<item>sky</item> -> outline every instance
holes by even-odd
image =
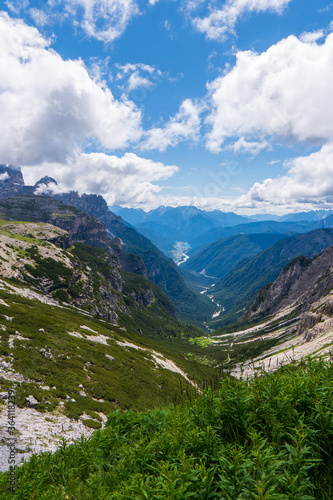
[[[327,0],[90,0],[7,0],[0,3],[0,162],[21,167],[27,185],[47,175],[59,182],[55,190],[102,194],[108,203],[149,209],[162,205],[192,205],[208,210],[218,209],[242,214],[269,213],[278,214],[333,207],[333,3]]]

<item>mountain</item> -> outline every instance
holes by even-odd
[[[199,251],[190,257],[181,267],[188,271],[213,277],[221,278],[230,271],[237,262],[245,258],[253,256],[271,246],[278,241],[285,238],[285,235],[264,233],[265,234],[252,234],[248,235],[240,234],[223,239],[216,242]]]
[[[278,370],[280,366],[291,363],[295,364],[307,358],[319,357],[323,360],[330,360],[332,355],[333,335],[333,246],[329,246],[318,255],[312,258],[301,256],[294,259],[285,266],[275,281],[268,284],[259,290],[254,301],[243,314],[236,329],[225,329],[216,338],[215,348],[225,349],[229,345],[227,365],[230,365],[230,373],[237,377],[247,377],[256,374]],[[325,366],[323,362],[321,370]]]
[[[333,316],[333,304],[327,296],[333,289],[333,246],[330,246],[317,256],[311,259],[311,258],[301,256],[294,259],[285,266],[276,280],[268,285],[259,292],[255,301],[242,317],[243,320],[248,319],[275,314],[289,307],[300,307],[299,312],[304,311],[309,311],[312,305],[325,297],[327,298],[323,306],[317,310],[317,314],[312,316],[314,325],[310,326],[309,315],[302,318],[302,325],[307,317],[308,328],[312,328],[321,321],[321,314],[324,313]]]
[[[282,215],[279,216],[271,214],[255,214],[250,217],[258,221],[273,220],[282,222],[285,221],[317,221],[322,219],[326,217],[331,214],[332,214],[332,210],[326,209],[318,210],[304,212],[299,212]]]
[[[175,264],[153,245],[151,241],[132,228],[125,225],[120,217],[113,214],[108,208],[106,201],[99,195],[80,195],[75,192],[53,195],[54,198],[64,202],[68,206],[75,207],[87,214],[97,218],[106,226],[107,236],[114,240],[113,250],[122,261],[123,267],[129,271],[139,272],[143,266],[139,258],[135,259],[134,255],[141,256],[147,267],[150,280],[162,288],[174,305],[180,318],[186,321],[201,323],[206,320],[214,313],[215,307],[208,299],[194,292],[187,287]],[[4,178],[3,182],[7,183],[9,188],[0,185],[0,197],[6,198],[19,193],[24,193],[32,196],[35,192],[41,195],[45,192],[50,193],[49,184],[56,183],[54,179],[46,177],[37,182],[34,186],[25,186],[20,169],[3,165],[0,169]],[[24,209],[16,216],[21,220],[26,220],[23,215]],[[64,217],[59,227],[66,228]],[[44,218],[39,220],[49,222],[53,220]],[[79,229],[84,231],[85,223]],[[125,255],[129,253],[133,254],[129,258]],[[94,245],[93,241],[85,242]]]
[[[281,220],[281,216],[276,215],[272,214],[254,214],[256,215],[251,215],[251,219],[252,219],[255,221],[279,221]]]
[[[143,222],[146,218],[148,213],[141,209],[136,209],[132,208],[122,207],[118,205],[113,205],[115,206],[109,206],[110,211],[115,214],[120,216],[125,222],[126,223],[127,222],[132,225],[136,225],[138,223]]]
[[[133,278],[131,273],[127,273],[122,269],[118,258],[111,253],[109,247],[107,250],[86,245],[72,240],[68,232],[49,224],[34,223],[10,222],[1,220],[0,225],[0,236],[1,276],[5,278],[11,278],[27,284],[47,296],[60,300],[65,303],[81,308],[113,324],[117,324],[119,313],[130,315],[129,302],[134,307],[142,306],[146,307],[156,301],[163,305],[165,312],[175,318],[176,314],[174,308],[161,291],[142,276]],[[134,286],[129,287],[128,282],[135,284],[140,288],[141,294],[136,293]],[[11,253],[6,249],[11,247]]]
[[[191,243],[202,234],[219,226],[232,226],[238,224],[251,222],[251,219],[232,213],[227,213],[216,210],[210,212],[202,210],[192,206],[174,207],[169,207],[161,206],[154,210],[147,212],[137,209],[120,208],[118,206],[109,208],[115,213],[122,216],[124,220],[135,227],[140,232],[151,239],[160,249],[170,255],[173,247],[177,241],[181,241]]]
[[[61,202],[50,197],[45,196],[27,195],[18,195],[11,197],[0,199],[0,217],[7,220],[16,220],[35,222],[47,222],[63,229],[67,231],[72,240],[108,250],[113,255],[117,257],[121,263],[124,270],[147,276],[147,271],[141,258],[135,255],[127,255],[122,248],[119,240],[115,238],[110,238],[103,223],[96,218],[89,215],[74,207],[65,205]]]
[[[319,210],[289,214],[282,216],[281,219],[283,221],[302,221],[300,220],[309,221],[319,221],[323,219],[332,214],[332,210]]]
[[[214,323],[215,328],[233,321],[239,318],[246,307],[254,300],[256,292],[265,285],[277,278],[283,267],[296,257],[301,256],[306,256],[310,257],[320,253],[323,250],[333,244],[333,229],[320,229],[311,232],[280,240],[271,247],[251,258],[245,259],[239,262],[214,286],[209,290],[209,294],[215,301],[223,306],[226,314],[220,316]]]
[[[222,227],[211,230],[203,234],[198,238],[192,241],[192,249],[191,254],[206,247],[210,244],[222,239],[239,234],[262,234],[262,233],[291,235],[297,233],[304,233],[325,226],[324,220],[320,221],[300,221],[282,222],[271,220],[266,220],[264,221],[252,222],[231,227]]]
[[[241,216],[232,212],[223,212],[219,210],[214,210],[206,212],[209,216],[211,218],[219,225],[217,226],[222,226],[227,227],[237,225],[244,223],[254,222],[253,217]]]
[[[149,279],[163,290],[176,308],[179,319],[192,322],[200,323],[205,321],[212,316],[215,311],[215,307],[210,300],[191,290],[187,287],[176,265],[157,248],[153,245],[151,241],[139,233],[134,229],[125,225],[120,217],[115,215],[109,210],[105,200],[101,196],[85,194],[81,196],[75,192],[57,194],[55,197],[68,205],[74,206],[89,214],[97,217],[105,226],[110,236],[120,238],[125,251],[142,257],[148,272]]]
[[[202,334],[200,330],[177,322],[173,306],[161,290],[142,276],[124,271],[116,257],[106,250],[73,241],[66,231],[47,223],[0,220],[0,370],[0,416],[2,421],[7,409],[8,390],[15,392],[15,417],[20,423],[20,457],[29,457],[37,446],[36,451],[54,450],[55,443],[60,443],[62,437],[73,439],[102,426],[108,414],[118,409],[129,410],[153,409],[160,405],[183,401],[197,392],[207,381],[214,383],[215,369],[201,363],[197,357],[195,364],[182,353],[188,351],[187,339]],[[7,446],[1,443],[1,457],[7,457]]]
[[[23,176],[20,168],[18,168],[8,165],[0,164],[0,198],[4,197],[11,196],[18,193],[23,193],[25,187],[24,182]]]

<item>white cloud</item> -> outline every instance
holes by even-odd
[[[165,151],[168,146],[176,146],[180,141],[190,140],[196,142],[199,138],[201,122],[200,114],[202,110],[202,106],[193,102],[191,99],[184,100],[177,114],[167,122],[163,128],[153,128],[145,133],[145,139],[142,145],[142,150],[149,150],[156,149],[160,151]]]
[[[149,159],[142,158],[132,153],[126,153],[121,157],[99,153],[92,153],[88,154],[78,154],[70,159],[66,164],[62,164],[46,162],[34,168],[22,168],[26,184],[33,184],[38,179],[46,175],[53,175],[58,183],[58,187],[52,186],[57,193],[76,189],[79,193],[96,194],[101,194],[109,204],[140,203],[149,203],[155,200],[154,195],[160,191],[161,187],[154,183],[172,177],[179,169],[175,166],[169,166],[159,162],[155,162]]]
[[[35,24],[42,27],[46,25],[50,22],[50,16],[43,10],[35,8],[30,8],[32,9],[29,9],[30,16],[31,16]]]
[[[53,50],[49,48],[50,42],[44,39],[36,29],[25,24],[21,21],[12,19],[3,12],[0,16],[0,107],[1,111],[0,134],[0,153],[1,161],[13,164],[34,165],[43,162],[63,162],[72,151],[83,147],[89,141],[96,141],[102,147],[108,150],[126,147],[131,141],[135,141],[141,136],[141,115],[131,101],[116,101],[109,89],[91,78],[83,62],[79,60],[64,60]]]
[[[210,12],[208,16],[201,18],[197,17],[192,20],[193,24],[197,30],[205,34],[208,39],[224,41],[229,34],[234,32],[234,28],[239,18],[246,12],[260,12],[269,11],[281,13],[291,0],[227,0],[222,8],[215,8],[215,2],[208,3]],[[187,9],[192,10],[202,3],[190,1]]]
[[[184,196],[164,195],[154,196],[144,206],[152,208],[161,204],[173,206],[191,205],[208,210],[218,209],[224,211],[231,211],[239,213],[274,213],[279,214],[333,207],[333,140],[323,146],[320,150],[309,155],[295,158],[285,162],[286,174],[275,179],[269,178],[254,184],[248,192],[237,198],[222,196],[224,189],[218,189],[228,177],[207,175],[207,182],[197,189],[192,186],[193,196]],[[227,182],[229,189],[231,185]]]
[[[310,32],[305,32],[300,36],[300,40],[305,43],[313,43],[323,38],[324,38],[325,35],[323,30],[316,30],[318,31]]]
[[[5,173],[0,174],[0,181],[3,181],[9,178],[9,174],[7,172],[3,172]]]
[[[265,140],[260,142],[256,141],[251,141],[253,142],[246,141],[244,137],[241,137],[239,140],[232,144],[227,147],[227,149],[229,149],[235,152],[236,153],[242,153],[249,154],[255,156],[265,149],[271,149],[271,146],[269,142]]]
[[[212,127],[207,136],[207,147],[214,152],[218,152],[226,138],[260,138],[261,141],[272,136],[300,141],[310,141],[322,144],[333,136],[333,107],[332,92],[333,70],[333,34],[329,34],[323,44],[307,43],[291,36],[270,47],[266,52],[259,54],[252,51],[238,52],[235,66],[231,70],[208,85],[211,112],[205,121]]]
[[[9,1],[11,0],[6,0],[4,3],[12,13],[17,14],[22,10],[27,9],[29,5],[29,0],[17,0]]]
[[[141,63],[132,64],[130,63],[124,64],[126,65],[114,64],[117,69],[116,80],[119,81],[126,82],[121,87],[124,92],[129,93],[134,90],[140,87],[151,88],[156,82],[156,81],[163,78],[163,74],[160,70],[156,70],[154,66],[149,65]]]
[[[287,174],[281,177],[275,179],[267,178],[262,182],[254,184],[247,194],[239,198],[234,204],[239,208],[246,208],[253,207],[264,209],[268,208],[281,207],[286,210],[295,209],[309,209],[319,206],[324,207],[333,204],[333,142],[329,142],[322,147],[319,151],[308,156],[300,157],[291,160],[284,165],[288,168]]]
[[[140,13],[136,0],[49,0],[48,4],[51,10],[55,13],[57,12],[57,6],[64,9],[66,14],[90,36],[104,42],[111,42],[120,37],[123,33],[132,18]]]

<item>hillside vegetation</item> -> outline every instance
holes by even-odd
[[[279,234],[267,234],[251,234],[249,235],[241,234],[223,239],[216,242],[199,251],[190,257],[182,266],[186,270],[218,278],[222,278],[240,260],[251,257],[268,248],[280,240],[285,238],[285,235]]]
[[[55,454],[45,453],[33,457],[30,462],[17,469],[17,488],[15,494],[8,493],[8,473],[0,476],[1,499],[20,499],[35,498],[39,500],[88,499],[110,500],[115,499],[170,499],[281,500],[332,500],[333,493],[333,364],[313,361],[298,367],[291,365],[274,373],[247,381],[225,380],[217,393],[209,392],[180,406],[163,408],[148,413],[114,412],[108,416],[107,428],[97,432],[89,439],[67,446],[65,442]]]
[[[0,221],[0,358],[2,369],[1,389],[6,390],[15,383],[19,405],[24,406],[26,397],[33,395],[40,411],[52,411],[62,404],[66,415],[75,419],[88,411],[106,414],[115,408],[153,408],[168,401],[180,400],[196,390],[196,384],[209,383],[215,378],[214,369],[185,359],[178,347],[190,337],[201,335],[202,331],[177,321],[174,309],[166,295],[156,286],[142,276],[123,271],[119,266],[116,258],[103,249],[79,243],[64,249],[56,245],[70,242],[66,232],[49,224],[19,223]]]
[[[237,321],[244,311],[253,301],[258,290],[267,284],[276,279],[283,268],[286,265],[293,259],[301,255],[306,256],[313,256],[320,253],[323,250],[333,244],[333,229],[320,229],[311,232],[284,239],[279,241],[269,248],[251,258],[241,260],[213,287],[207,292],[219,303],[225,308],[225,313],[216,319],[210,322],[210,326],[216,328]]]

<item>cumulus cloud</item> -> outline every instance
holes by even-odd
[[[300,40],[303,42],[308,43],[313,43],[323,38],[324,38],[325,35],[323,30],[316,30],[318,31],[310,32],[305,32],[300,36]]]
[[[165,151],[170,146],[176,146],[180,141],[190,140],[196,142],[199,138],[201,123],[200,113],[203,109],[201,105],[195,103],[190,99],[183,101],[177,114],[173,117],[161,128],[153,128],[145,133],[145,138],[142,145],[142,150],[149,150],[156,149],[160,151]]]
[[[239,17],[248,12],[260,12],[269,11],[281,13],[291,0],[227,0],[222,8],[215,7],[215,2],[209,2],[209,8],[210,12],[208,16],[202,18],[196,17],[192,20],[193,24],[198,31],[205,33],[207,38],[213,40],[225,40],[229,34],[234,32],[234,29]],[[191,0],[187,9],[192,10],[202,3]]]
[[[34,168],[22,167],[25,180],[28,184],[33,184],[39,178],[50,174],[55,176],[59,186],[51,185],[55,192],[61,192],[75,190],[80,193],[95,194],[101,194],[109,204],[140,203],[149,203],[155,200],[154,195],[161,190],[161,186],[155,183],[173,176],[179,169],[175,166],[171,166],[140,157],[133,153],[126,153],[121,157],[99,153],[86,154],[76,154],[65,164],[47,162]]]
[[[224,211],[231,211],[241,213],[287,213],[333,207],[333,141],[330,141],[319,150],[307,156],[302,156],[294,158],[285,162],[286,174],[277,178],[268,178],[254,184],[247,193],[237,197],[221,196],[219,187],[230,186],[231,175],[226,175],[228,171],[224,170],[220,176],[208,172],[207,183],[202,185],[200,189],[191,189],[193,196],[172,196],[165,195],[153,198],[146,205],[152,208],[160,204],[173,206],[192,205],[208,210],[218,209]],[[235,173],[241,174],[239,167]]]
[[[307,156],[294,158],[284,164],[288,169],[287,174],[278,178],[274,179],[269,178],[260,183],[255,183],[248,193],[237,200],[237,207],[261,207],[265,208],[279,206],[286,209],[295,208],[311,208],[317,205],[324,206],[333,204],[333,142],[329,142],[322,147],[319,151]]]
[[[35,28],[28,26],[21,21],[12,19],[6,13],[0,13],[0,106],[1,112],[0,133],[1,137],[0,154],[3,162],[27,165],[35,165],[42,162],[64,162],[74,149],[82,148],[89,141],[95,141],[99,146],[109,150],[126,147],[130,142],[138,139],[141,134],[141,115],[132,102],[115,100],[110,90],[100,82],[92,80],[82,60],[63,60],[50,46],[50,42],[41,36]]]
[[[214,152],[220,151],[223,143],[227,138],[260,138],[261,141],[268,137],[291,139],[302,142],[307,141],[322,144],[332,137],[333,127],[333,107],[332,92],[333,70],[333,34],[329,34],[323,44],[318,44],[311,40],[307,42],[291,36],[270,47],[267,51],[260,54],[250,51],[238,52],[235,66],[227,73],[211,82],[208,86],[211,111],[205,122],[212,127],[207,136],[207,147]]]

